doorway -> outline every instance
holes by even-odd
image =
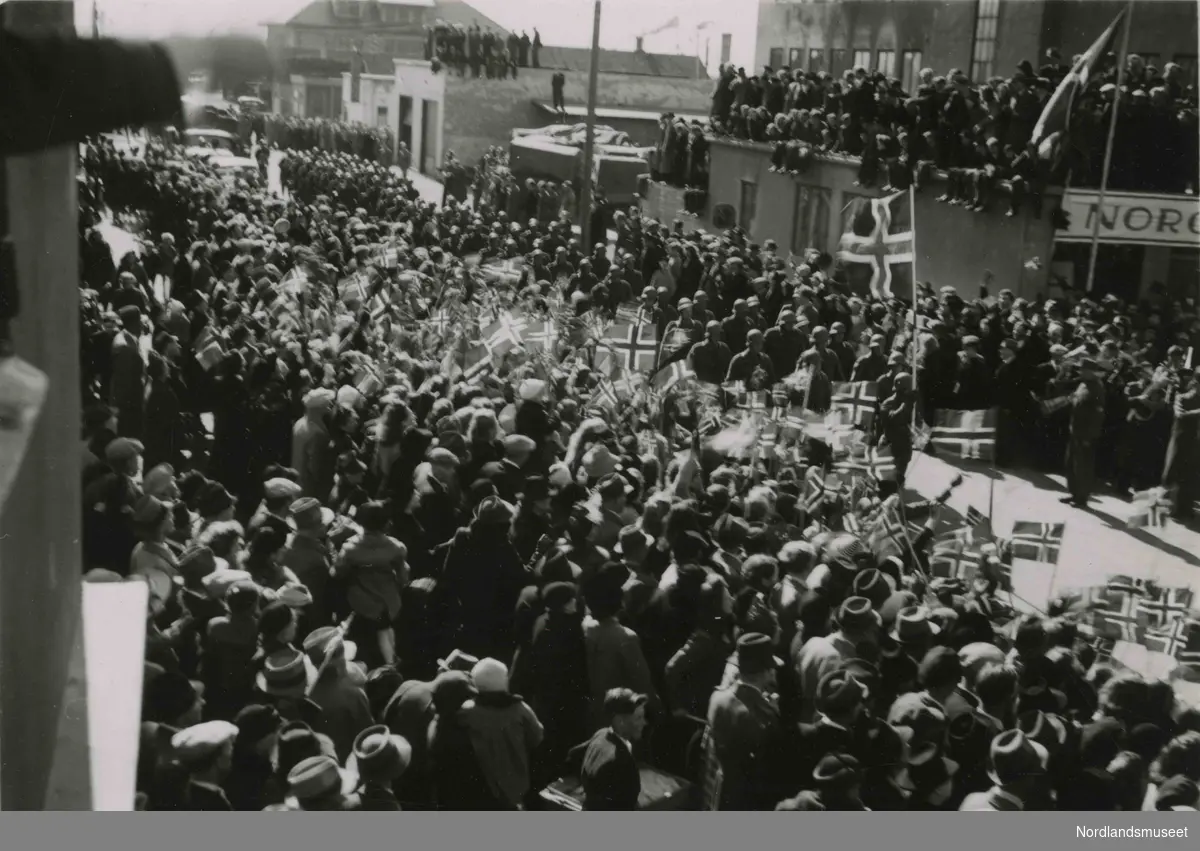
[[[413,98],[405,95],[400,95],[399,103],[398,140],[402,143],[411,151],[413,146]]]

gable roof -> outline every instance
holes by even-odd
[[[600,49],[599,54],[599,72],[607,73],[689,79],[697,78],[697,60],[694,56]],[[542,68],[571,71],[589,72],[590,50],[586,48],[544,46],[539,53],[539,63]]]
[[[439,19],[446,23],[465,27],[477,24],[484,30],[490,29],[494,32],[507,33],[508,29],[481,12],[473,6],[463,0],[436,0],[427,17],[430,24]]]

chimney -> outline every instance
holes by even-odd
[[[636,36],[636,45],[635,49],[638,54],[644,52],[643,45],[643,36]]]

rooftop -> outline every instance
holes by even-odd
[[[601,49],[599,53],[599,72],[606,73],[688,79],[695,79],[706,74],[702,66],[698,66],[697,58],[693,56]],[[539,63],[542,68],[549,69],[585,72],[589,71],[590,49],[566,47],[544,46],[539,53]]]

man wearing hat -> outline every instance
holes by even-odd
[[[718,384],[724,382],[732,357],[731,349],[722,339],[722,327],[720,322],[714,319],[709,321],[705,328],[705,340],[692,347],[689,356],[690,365],[699,381]]]
[[[83,549],[87,567],[104,567],[124,576],[129,574],[131,555],[137,543],[132,522],[134,512],[143,492],[137,480],[144,448],[139,440],[128,438],[115,438],[105,447],[105,457],[109,470],[91,482],[84,492]]]
[[[140,348],[140,339],[143,332],[141,310],[132,304],[118,310],[122,329],[113,340],[111,356],[111,374],[109,386],[112,407],[116,410],[118,419],[118,434],[123,437],[140,438],[144,427],[145,393],[145,363]]]
[[[980,351],[980,338],[973,334],[968,334],[962,338],[962,349],[958,354],[958,360],[954,391],[955,407],[962,410],[978,410],[989,407],[993,399],[992,376],[987,364]]]
[[[171,747],[176,761],[188,776],[188,783],[176,808],[187,811],[232,811],[232,807],[221,786],[231,767],[234,742],[238,734],[238,727],[227,721],[216,720],[194,725],[176,733],[171,740]]]
[[[737,677],[732,686],[715,691],[709,703],[705,744],[708,777],[718,778],[718,789],[705,789],[708,808],[720,810],[755,810],[770,809],[787,794],[781,787],[783,775],[780,760],[781,723],[775,692],[777,668],[782,664],[775,656],[771,638],[759,633],[745,633],[737,641]]]
[[[799,647],[793,649],[793,663],[800,687],[800,720],[814,722],[818,710],[817,697],[820,683],[825,676],[839,668],[845,661],[858,657],[860,644],[878,644],[881,619],[867,597],[851,596],[842,602],[836,613],[837,630],[827,636],[812,636]]]
[[[332,407],[335,397],[333,391],[323,388],[319,388],[309,392],[304,399],[305,414],[293,426],[291,466],[300,474],[299,482],[305,495],[323,501],[328,499],[334,483],[336,456],[325,419]]]
[[[840,668],[825,675],[819,683],[816,696],[817,718],[815,722],[799,724],[796,731],[792,777],[797,786],[807,785],[816,766],[826,755],[837,753],[857,754],[859,750],[859,722],[864,712],[869,691],[866,685],[847,669]]]
[[[337,760],[325,755],[307,757],[294,766],[287,776],[288,788],[292,800],[286,808],[307,811],[362,811],[362,802],[360,796],[353,792],[358,780],[347,771],[340,768]]]
[[[1071,397],[1070,437],[1066,457],[1067,484],[1070,495],[1060,501],[1084,509],[1090,501],[1096,478],[1095,469],[1097,447],[1105,419],[1105,401],[1106,389],[1100,377],[1100,366],[1094,358],[1086,357],[1079,362],[1079,383]]]
[[[962,811],[1020,811],[1025,809],[1026,802],[1039,799],[1045,788],[1045,775],[1048,753],[1043,746],[1032,741],[1018,728],[998,734],[991,743],[989,755],[989,776],[994,784],[988,791],[969,794],[958,809]]]
[[[258,646],[258,615],[261,591],[252,581],[242,581],[233,585],[223,596],[229,614],[213,618],[208,624],[203,644],[204,678],[212,717],[231,720],[241,706],[245,705],[252,692],[254,684],[254,661]]]
[[[429,474],[422,477],[419,473],[416,486],[417,504],[412,513],[424,531],[424,543],[431,549],[450,540],[458,529],[458,514],[457,505],[459,458],[447,448],[439,446],[430,449],[426,457]]]
[[[596,486],[596,493],[599,500],[599,509],[600,521],[593,530],[591,540],[597,546],[610,552],[619,542],[622,529],[636,518],[636,514],[627,507],[627,499],[633,488],[625,477],[618,473],[611,473],[600,478]]]
[[[290,534],[291,528],[288,519],[288,510],[291,504],[302,496],[302,487],[290,479],[279,477],[268,479],[264,484],[264,498],[247,524],[247,533],[252,538],[257,528],[268,527],[274,529],[284,537]]]
[[[328,539],[328,531],[333,519],[333,512],[324,507],[314,498],[305,496],[293,502],[290,509],[289,523],[292,533],[279,558],[280,564],[289,569],[310,592],[314,602],[302,616],[301,630],[327,625],[331,617],[329,603],[332,562]]]
[[[341,628],[329,626],[316,629],[304,639],[303,650],[317,675],[308,698],[322,710],[317,732],[323,732],[332,740],[339,760],[343,761],[352,753],[354,741],[360,733],[374,724],[368,699],[361,684],[365,682],[359,669],[356,677],[350,667],[357,652],[357,646],[345,640]]]
[[[633,747],[641,738],[646,725],[646,696],[625,688],[613,688],[604,695],[603,710],[608,725],[595,733],[584,748],[580,773],[584,793],[583,809],[589,811],[633,811],[638,809],[641,786],[640,772],[633,754]]]
[[[347,771],[359,778],[361,785],[359,791],[363,811],[400,811],[401,807],[393,791],[393,786],[407,770],[412,761],[412,747],[404,737],[390,733],[386,726],[377,725],[363,730],[355,740],[353,750],[347,765]]]

